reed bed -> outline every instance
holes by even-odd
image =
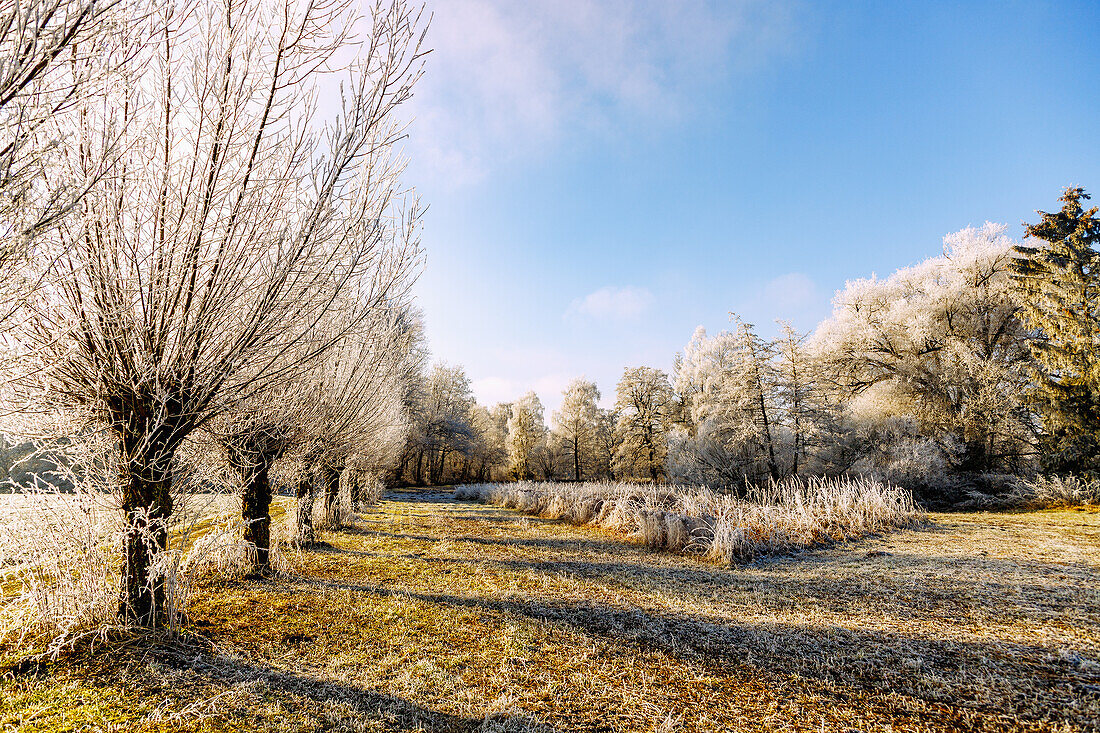
[[[926,515],[915,506],[910,492],[866,477],[797,479],[751,488],[743,497],[694,486],[659,486],[623,483],[581,483],[521,482],[506,484],[476,484],[456,488],[454,498],[488,503],[551,519],[558,519],[579,525],[592,525],[624,533],[652,548],[701,555],[718,562],[729,564],[769,555],[786,554],[922,523]]]

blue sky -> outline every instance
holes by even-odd
[[[489,404],[535,389],[551,413],[567,380],[582,375],[596,381],[609,405],[623,367],[645,364],[669,370],[697,324],[718,331],[733,310],[770,335],[777,317],[808,331],[829,312],[832,293],[851,278],[880,274],[940,253],[942,235],[986,220],[1009,223],[1015,237],[1036,208],[1055,209],[1062,186],[1079,184],[1100,193],[1100,3],[940,3],[626,2],[615,0],[436,0],[426,75],[411,104],[408,179],[427,206],[422,237],[428,261],[416,288],[434,357],[465,366],[479,401]]]

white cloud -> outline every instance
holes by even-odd
[[[566,317],[577,316],[586,316],[603,320],[627,320],[637,318],[649,309],[654,299],[652,293],[646,289],[632,286],[619,287],[613,286],[606,286],[573,301],[566,312]]]
[[[519,387],[515,381],[497,376],[471,380],[471,388],[477,401],[482,405],[491,406],[501,402],[507,402],[515,399],[518,395],[516,391]]]
[[[552,411],[559,408],[562,398],[562,393],[572,378],[565,373],[550,373],[525,381],[495,376],[472,380],[471,388],[479,404],[491,406],[501,402],[511,402],[530,391],[536,391],[545,409],[545,419],[549,423]]]
[[[478,180],[502,160],[539,153],[568,135],[595,128],[613,134],[624,121],[643,116],[657,124],[673,120],[731,73],[754,67],[792,47],[792,12],[782,3],[749,0],[716,4],[698,0],[670,3],[665,0],[443,0],[433,6],[426,73],[409,105],[415,117],[409,153],[424,173],[454,187]]]
[[[762,290],[762,295],[765,302],[770,305],[779,316],[790,315],[801,311],[816,304],[819,299],[816,286],[813,280],[805,274],[797,272],[792,272],[777,277],[766,283]]]

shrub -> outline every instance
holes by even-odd
[[[118,550],[123,541],[124,528],[116,496],[90,480],[71,480],[64,492],[42,481],[17,493],[0,495],[0,643],[33,639],[44,645],[47,654],[56,653],[84,634],[102,634],[123,624],[118,618],[121,577]],[[151,582],[163,582],[167,632],[177,632],[192,584],[203,575],[243,575],[250,552],[255,552],[241,538],[240,511],[236,495],[217,493],[185,493],[175,496],[176,510],[168,527],[171,539],[169,550],[159,553],[151,571]],[[276,569],[284,568],[285,531],[275,528],[271,562]],[[157,526],[150,522],[150,535]]]

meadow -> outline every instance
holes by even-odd
[[[17,730],[136,730],[603,731],[852,730],[937,731],[1094,730],[1100,723],[1100,514],[1093,510],[928,514],[919,523],[806,549],[725,564],[701,556],[651,549],[637,532],[539,517],[496,505],[458,501],[451,490],[395,490],[340,530],[322,532],[322,545],[289,553],[286,573],[258,581],[207,574],[193,589],[179,637],[129,633],[83,641],[61,654],[26,662],[31,649],[6,647],[0,684],[0,727]]]

